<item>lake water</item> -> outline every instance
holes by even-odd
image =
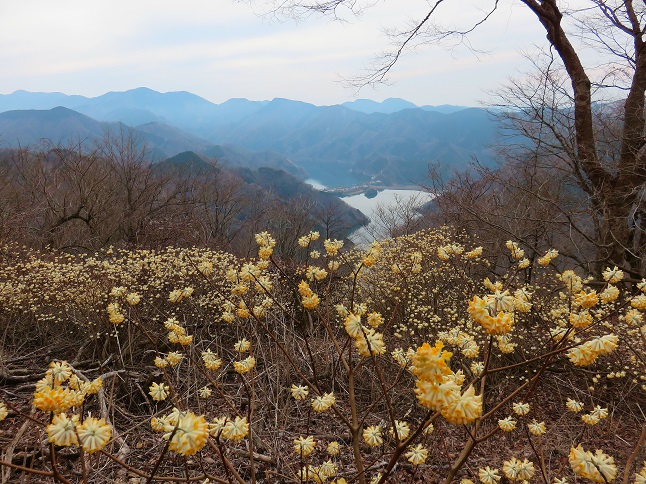
[[[385,189],[378,192],[377,196],[370,198],[366,197],[363,193],[356,195],[342,197],[343,200],[351,206],[360,210],[373,221],[378,206],[387,207],[395,205],[397,202],[406,203],[415,197],[416,206],[421,206],[433,199],[433,195],[425,191],[419,190]],[[375,238],[371,235],[374,222],[366,227],[362,227],[353,232],[349,238],[355,243],[370,242]],[[321,190],[328,187],[313,179],[309,179],[305,182],[310,184],[315,188]]]

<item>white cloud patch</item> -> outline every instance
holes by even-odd
[[[381,2],[357,19],[344,23],[314,17],[302,22],[276,23],[255,15],[253,9],[244,2],[224,0],[186,0],[180,3],[161,0],[115,0],[100,2],[73,0],[4,0],[0,5],[0,60],[5,74],[0,81],[0,93],[23,89],[97,95],[107,91],[146,86],[160,90],[188,90],[219,103],[232,96],[259,99],[286,97],[322,104],[330,104],[350,99],[355,92],[341,87],[339,74],[349,76],[360,74],[372,57],[389,46],[382,29],[406,25],[407,19],[425,14],[429,2],[416,0],[403,9],[397,1]],[[415,53],[405,56],[392,72],[394,85],[360,93],[363,98],[405,97],[419,104],[451,102],[471,105],[482,96],[482,80],[496,78],[502,83],[522,61],[519,51],[545,38],[541,28],[525,9],[502,2],[501,10],[486,24],[469,38],[470,46],[489,53],[474,55],[467,46],[449,44],[451,48],[418,48]],[[485,0],[447,1],[443,19],[456,26],[466,25],[477,18],[477,10],[470,9],[467,4],[484,9]],[[436,84],[437,79],[443,79],[445,92],[424,88]],[[469,12],[469,19],[459,16]]]

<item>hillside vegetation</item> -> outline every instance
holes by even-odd
[[[212,156],[226,148],[229,161],[236,164],[244,151],[267,153],[266,163],[300,176],[314,178],[331,187],[369,182],[376,185],[393,186],[408,186],[426,181],[430,164],[436,166],[443,176],[464,169],[474,158],[488,166],[493,162],[492,145],[497,142],[496,123],[484,109],[443,106],[416,106],[403,100],[390,99],[380,103],[364,100],[332,106],[321,106],[280,98],[269,101],[250,101],[246,99],[232,99],[217,105],[188,92],[159,93],[144,87],[124,92],[113,92],[93,98],[63,95],[59,93],[30,93],[22,91],[0,97],[0,141],[12,147],[32,145],[44,138],[56,143],[101,136],[101,131],[111,126],[113,130],[121,124],[136,129],[154,152],[158,160],[186,151]]]
[[[448,482],[452,481],[495,483],[504,475],[511,480],[567,482],[577,474],[596,482],[642,482],[645,433],[642,412],[645,403],[646,281],[625,285],[622,271],[608,267],[599,281],[560,269],[558,254],[553,249],[533,263],[526,259],[523,247],[508,241],[504,256],[490,260],[474,240],[445,228],[378,242],[363,251],[347,250],[341,241],[321,238],[318,232],[300,232],[294,260],[281,259],[274,251],[282,244],[266,232],[256,234],[256,253],[243,260],[224,252],[195,248],[147,250],[104,249],[82,256],[29,250],[16,245],[2,246],[0,280],[3,361],[0,396],[2,473],[8,483],[28,475],[65,482],[145,482],[174,480],[194,482]]]

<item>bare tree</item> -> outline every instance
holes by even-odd
[[[643,252],[635,253],[635,239],[643,240],[643,217],[634,215],[643,212],[643,188],[646,181],[646,139],[644,132],[646,121],[644,110],[646,87],[646,47],[644,40],[646,29],[646,4],[630,0],[589,0],[581,3],[581,8],[572,9],[557,0],[517,0],[535,15],[536,20],[544,29],[548,43],[562,67],[569,85],[562,85],[570,101],[571,131],[565,133],[570,148],[558,154],[569,158],[569,165],[581,179],[581,188],[589,190],[590,201],[598,221],[598,259],[621,266],[634,276],[641,278],[643,270],[639,265]],[[394,48],[382,56],[368,74],[353,81],[359,86],[383,81],[402,54],[422,43],[437,43],[447,39],[462,40],[495,14],[500,0],[491,0],[481,7],[481,15],[477,20],[459,27],[445,28],[441,26],[442,6],[451,0],[431,1],[425,14],[408,28],[390,33]],[[617,120],[616,143],[619,147],[616,163],[608,164],[599,137],[594,114],[596,88],[609,87],[623,90],[621,113]],[[372,3],[353,0],[309,1],[290,1],[269,2],[275,13],[302,16],[316,12],[336,16],[343,9],[356,14]],[[581,57],[582,49],[572,43],[576,37],[606,56],[612,56],[612,60],[605,63],[606,70],[600,71],[598,65],[585,65]],[[591,81],[591,73],[602,72],[596,82]],[[574,27],[565,26],[564,18],[572,19]],[[467,21],[463,19],[451,19],[453,26]]]
[[[425,223],[421,216],[420,209],[430,198],[427,194],[419,193],[415,193],[412,195],[403,195],[395,194],[393,202],[389,203],[378,203],[372,214],[371,223],[366,229],[374,239],[378,240],[388,237],[395,237],[405,235],[409,235],[423,228]]]

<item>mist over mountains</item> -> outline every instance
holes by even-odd
[[[301,178],[311,177],[334,187],[365,183],[387,186],[411,185],[425,180],[430,162],[446,173],[462,169],[475,158],[486,164],[492,161],[491,145],[496,141],[496,126],[489,114],[483,109],[454,106],[418,106],[401,99],[388,99],[380,103],[362,99],[341,105],[321,106],[280,98],[269,101],[252,101],[245,99],[231,99],[218,105],[189,92],[160,93],[144,87],[123,92],[111,92],[94,98],[58,93],[34,93],[22,91],[0,96],[0,142],[4,146],[33,145],[46,138],[54,143],[83,139],[87,142],[101,137],[105,131],[134,127],[136,134],[150,147],[153,158],[159,161],[182,152],[191,151],[237,166],[278,168]]]

